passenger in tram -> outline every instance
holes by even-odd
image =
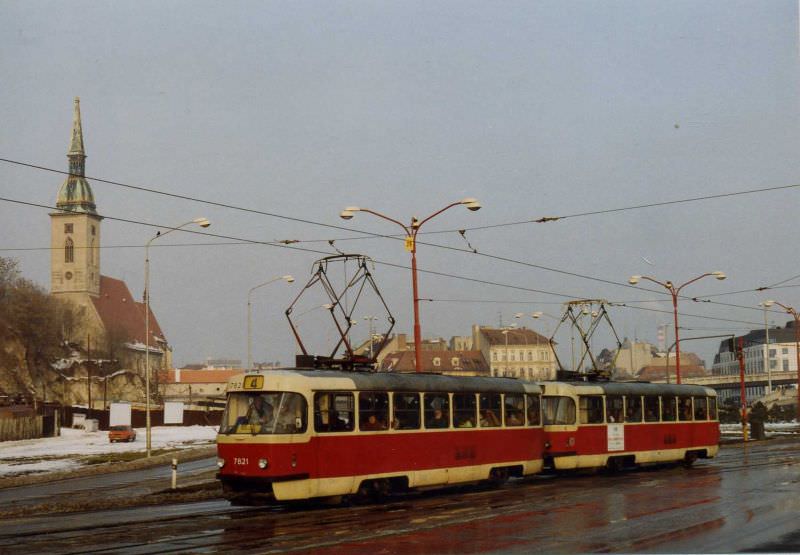
[[[345,420],[340,417],[338,411],[332,407],[328,409],[322,409],[315,418],[315,427],[317,431],[329,432],[344,431],[350,431],[348,424]]]
[[[456,427],[461,428],[474,428],[475,426],[472,416],[467,416],[461,420],[457,425]]]
[[[378,420],[375,414],[370,414],[366,420],[362,421],[361,426],[361,430],[368,431],[374,431],[385,430],[386,426],[384,422]]]
[[[524,423],[517,412],[509,411],[507,415],[506,422],[506,426],[520,426]]]
[[[439,408],[435,408],[433,418],[428,422],[427,427],[430,428],[446,428],[449,426],[448,421],[445,417],[442,410]]]
[[[500,426],[500,421],[496,414],[490,409],[486,409],[483,414],[480,423],[482,427],[495,427]]]
[[[684,421],[688,421],[692,420],[692,403],[691,398],[679,398],[680,420]]]

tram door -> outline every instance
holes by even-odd
[[[314,396],[314,425],[318,443],[316,455],[317,496],[345,495],[353,492],[353,477],[356,435],[355,430],[355,400],[353,392],[327,392],[316,392]]]
[[[578,430],[576,418],[576,404],[574,396],[561,394],[550,394],[546,387],[545,394],[542,398],[542,413],[546,439],[545,456],[552,460],[553,466],[557,469],[571,469],[577,467],[577,440]]]

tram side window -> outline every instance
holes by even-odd
[[[532,394],[526,395],[527,403],[527,424],[530,426],[539,426],[541,423],[540,395]]]
[[[603,397],[598,395],[599,396],[579,396],[579,422],[582,424],[595,424],[604,422],[603,403]]]
[[[706,397],[694,397],[694,420],[707,420],[707,413],[708,415]]]
[[[375,431],[386,430],[388,427],[388,416],[389,406],[387,393],[363,392],[359,394],[359,429],[365,431]]]
[[[443,428],[449,428],[449,396],[445,393],[424,393],[424,400],[425,427],[430,429]]]
[[[477,419],[477,402],[475,393],[453,393],[453,419],[455,427],[460,428],[472,428],[476,427]]]
[[[506,394],[504,400],[504,417],[506,426],[522,426],[524,423],[524,397],[520,394]]]
[[[644,416],[646,422],[658,422],[660,418],[659,415],[659,396],[644,396]]]
[[[543,418],[544,425],[573,425],[576,421],[576,409],[574,400],[566,396],[545,396],[542,398]]]
[[[420,429],[420,395],[417,393],[393,393],[394,416],[392,424],[392,428],[403,430],[416,429]]]
[[[608,423],[624,423],[624,411],[623,396],[606,396],[607,419]]]
[[[482,393],[479,397],[480,427],[497,427],[501,425],[501,397],[499,393]]]
[[[680,421],[692,421],[692,397],[678,397],[678,412]]]
[[[642,400],[641,396],[629,396],[631,395],[625,397],[625,404],[626,408],[625,419],[626,423],[642,422]]]
[[[354,397],[352,393],[348,392],[316,392],[315,397],[314,411],[315,429],[318,432],[332,432],[353,431],[355,422],[354,413]]]
[[[709,415],[709,420],[718,420],[717,407],[717,399],[713,397],[708,397]]]
[[[666,422],[672,422],[676,421],[677,409],[676,402],[676,398],[673,396],[663,396],[662,399],[662,420]]]

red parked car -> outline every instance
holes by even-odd
[[[114,442],[119,441],[132,442],[136,440],[136,430],[129,425],[116,425],[109,428],[109,441],[113,443]]]

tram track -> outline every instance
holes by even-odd
[[[724,449],[714,461],[699,461],[695,468],[648,468],[615,474],[542,476],[520,479],[498,489],[475,486],[456,486],[435,491],[396,496],[381,503],[330,507],[319,504],[271,504],[254,508],[230,507],[222,500],[95,513],[64,515],[59,519],[29,518],[0,525],[0,553],[161,553],[206,552],[243,553],[319,552],[344,553],[365,549],[398,552],[402,546],[416,549],[414,542],[423,542],[419,552],[441,552],[439,542],[472,542],[467,551],[522,551],[513,541],[544,551],[564,551],[565,544],[573,547],[569,551],[661,550],[661,546],[681,545],[699,536],[715,534],[736,522],[736,533],[758,524],[760,537],[767,522],[781,517],[780,504],[776,509],[762,492],[786,493],[796,487],[797,443],[767,443],[739,449]],[[489,544],[482,537],[508,537],[508,544]],[[797,502],[793,495],[783,502],[793,511]],[[730,550],[730,544],[718,543],[720,550]]]

